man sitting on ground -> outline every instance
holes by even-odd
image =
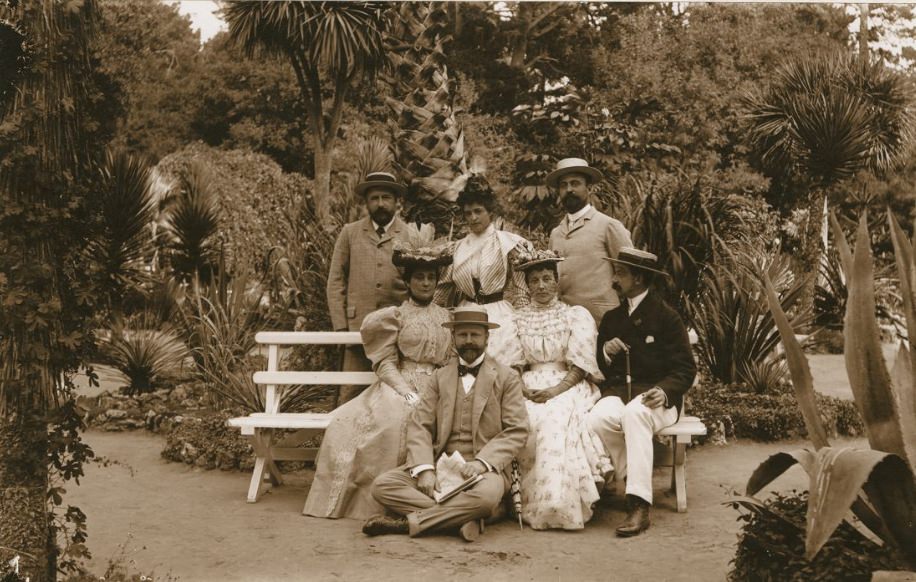
[[[488,321],[487,311],[478,305],[455,308],[453,321],[442,324],[451,328],[459,359],[437,370],[431,387],[425,391],[407,426],[407,465],[381,474],[372,486],[372,496],[389,510],[406,518],[395,519],[382,516],[369,518],[362,530],[368,535],[399,533],[415,536],[427,531],[460,528],[460,535],[467,541],[475,541],[480,532],[478,520],[491,516],[508,489],[511,461],[525,444],[528,434],[528,420],[520,379],[515,371],[485,355],[489,330],[498,326]],[[484,479],[439,505],[433,498],[437,480],[434,464],[437,456],[458,452],[467,462],[462,468],[462,476],[468,478],[481,474]]]

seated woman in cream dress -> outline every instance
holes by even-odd
[[[489,320],[501,326],[490,333],[486,353],[498,361],[506,362],[506,351],[514,339],[513,308],[528,303],[523,274],[513,271],[511,260],[519,251],[531,249],[530,243],[521,236],[495,228],[493,222],[497,209],[495,194],[484,177],[476,174],[470,177],[457,199],[457,204],[462,210],[469,230],[468,234],[456,243],[453,264],[444,272],[436,298],[437,303],[449,307],[461,306],[471,303],[482,305],[487,311]]]
[[[441,324],[450,320],[450,312],[432,302],[440,267],[451,262],[451,249],[447,247],[406,249],[396,244],[393,256],[394,263],[401,269],[408,288],[408,299],[399,306],[384,308],[369,314],[363,322],[360,331],[367,355],[379,380],[354,399],[333,411],[331,423],[325,433],[317,461],[315,475],[303,513],[316,517],[365,519],[384,510],[370,495],[370,487],[376,476],[406,462],[406,421],[421,392],[430,384],[433,371],[446,363],[453,354],[451,335]]]
[[[512,361],[521,366],[529,420],[529,436],[525,447],[518,457],[521,473],[522,517],[533,529],[581,529],[592,516],[592,505],[600,498],[597,484],[611,467],[600,441],[589,432],[586,420],[588,411],[601,395],[593,382],[603,378],[595,361],[597,330],[593,318],[584,307],[567,305],[557,298],[557,262],[561,259],[552,251],[538,251],[528,255],[519,254],[517,270],[524,272],[531,299],[530,304],[516,311],[515,317],[520,351]]]

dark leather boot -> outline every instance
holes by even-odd
[[[409,526],[406,518],[395,518],[382,515],[376,515],[368,519],[363,526],[362,530],[365,535],[372,536],[391,534],[409,534]]]
[[[649,513],[650,504],[642,498],[632,495],[626,495],[628,511],[626,518],[616,529],[616,534],[621,537],[629,537],[637,535],[648,529],[650,524]]]

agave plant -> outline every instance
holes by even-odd
[[[170,324],[157,329],[158,319],[152,313],[147,316],[139,318],[138,322],[143,329],[128,330],[118,325],[112,332],[111,339],[104,343],[102,348],[116,370],[118,375],[125,383],[124,391],[130,395],[149,392],[158,388],[165,377],[181,369],[188,354],[187,348],[174,331]],[[143,322],[150,323],[150,327],[144,326]]]
[[[452,106],[454,82],[449,77],[442,48],[448,16],[444,7],[438,3],[416,2],[401,2],[391,16],[393,21],[387,43],[393,71],[388,80],[392,86],[394,97],[387,99],[393,113],[392,128],[395,162],[403,178],[409,186],[405,206],[406,218],[419,223],[433,223],[439,235],[448,233],[458,213],[454,203],[469,175],[463,133]]]
[[[902,342],[892,371],[888,371],[883,360],[878,326],[875,317],[874,269],[866,217],[862,216],[856,236],[855,253],[851,251],[835,218],[831,220],[849,290],[844,334],[846,367],[856,404],[865,423],[870,449],[831,447],[815,403],[811,376],[807,361],[771,285],[767,282],[767,298],[785,347],[794,386],[809,435],[815,448],[773,455],[757,468],[747,484],[747,496],[753,496],[794,464],[799,463],[810,476],[806,531],[806,557],[812,560],[850,510],[858,519],[856,524],[897,549],[909,568],[916,569],[916,395],[913,373],[916,352]],[[913,293],[916,289],[916,260],[913,241],[908,240],[893,216],[889,218],[909,337],[916,337],[916,314]]]

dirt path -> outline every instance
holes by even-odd
[[[161,460],[162,438],[144,433],[107,433],[91,431],[85,437],[97,453],[117,463],[104,467],[95,465],[89,468],[81,486],[69,488],[68,502],[83,509],[89,517],[89,546],[95,557],[91,569],[102,572],[108,559],[122,551],[133,571],[185,580],[485,580],[489,582],[533,580],[634,580],[643,577],[658,581],[723,580],[734,552],[737,512],[720,504],[727,499],[729,487],[740,490],[757,464],[775,451],[796,448],[805,443],[742,443],[721,447],[702,447],[690,452],[688,470],[689,512],[681,515],[672,510],[674,498],[666,494],[658,498],[651,529],[642,536],[626,540],[614,538],[613,529],[624,513],[622,498],[603,499],[587,529],[577,532],[537,532],[506,522],[491,526],[477,543],[467,544],[456,538],[441,536],[413,540],[402,536],[366,537],[360,531],[360,522],[321,520],[300,515],[311,473],[297,476],[296,482],[270,492],[255,505],[244,502],[249,475],[195,469]],[[782,490],[807,486],[805,476],[797,467],[777,482]],[[656,492],[663,491],[668,481],[668,469],[656,470]]]

